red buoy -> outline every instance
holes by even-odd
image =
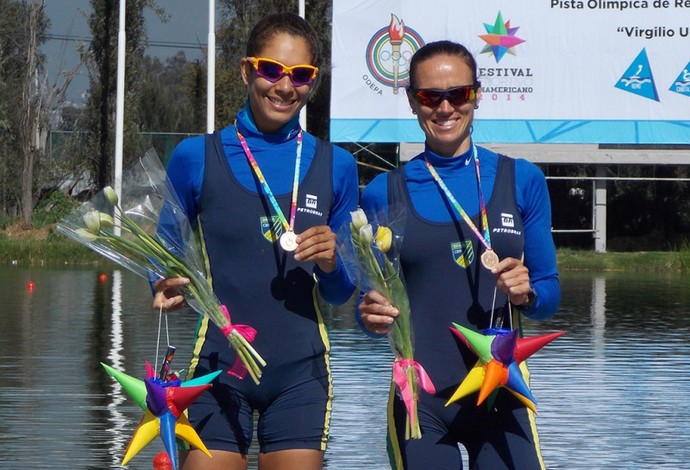
[[[153,470],[173,470],[172,463],[168,454],[164,450],[155,455],[153,461]]]

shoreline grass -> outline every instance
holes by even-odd
[[[580,271],[611,272],[615,271],[626,272],[686,272],[690,270],[690,249],[685,247],[677,251],[652,251],[630,252],[615,252],[597,253],[593,251],[568,249],[557,249],[557,256],[559,271]]]
[[[29,236],[24,237],[8,236],[0,233],[0,265],[41,265],[52,264],[81,265],[111,263],[94,251],[70,240],[54,231],[49,231],[45,238],[36,238]]]
[[[676,251],[618,252],[597,253],[593,251],[564,248],[557,250],[557,256],[559,271],[590,271],[599,272],[612,271],[635,272],[690,272],[690,245],[685,245]],[[27,236],[11,237],[0,233],[0,265],[72,265],[105,264],[112,263],[100,255],[54,231],[50,230],[44,238],[34,238]]]

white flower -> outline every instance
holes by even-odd
[[[101,212],[99,212],[99,217],[100,227],[104,229],[113,227],[114,225],[114,221],[112,217],[108,214]]]
[[[356,211],[350,212],[352,224],[357,231],[363,226],[368,224],[368,220],[366,215],[364,211],[359,207]]]
[[[89,232],[93,234],[98,234],[101,226],[99,212],[100,211],[92,210],[85,213],[83,217],[84,222]]]
[[[368,245],[372,243],[373,239],[373,229],[371,224],[366,224],[359,228],[359,239],[362,245]]]
[[[118,198],[116,193],[114,189],[110,186],[106,186],[103,190],[103,192],[106,198],[111,205],[115,206],[118,202]]]
[[[96,241],[98,238],[98,236],[88,230],[83,228],[80,228],[75,230],[76,233],[80,240],[84,243],[90,243]]]

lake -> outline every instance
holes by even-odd
[[[568,332],[529,358],[531,386],[539,410],[538,423],[544,459],[548,469],[680,469],[690,461],[687,437],[690,433],[690,277],[677,274],[639,273],[561,273],[562,305],[555,318],[546,322],[524,321],[526,337],[561,330]],[[145,378],[145,360],[154,364],[164,351],[167,338],[162,336],[157,357],[159,317],[150,307],[151,297],[146,280],[116,269],[0,266],[0,284],[4,292],[0,317],[0,468],[17,469],[59,468],[82,469],[119,468],[125,449],[143,412],[101,368],[102,361],[137,378]],[[369,339],[360,332],[351,315],[335,313],[329,317],[335,393],[331,437],[325,465],[328,470],[389,469],[385,449],[385,406],[389,387],[391,354],[386,341]],[[178,311],[168,317],[170,343],[177,347],[173,370],[185,367],[190,357],[196,314]],[[150,469],[153,456],[164,449],[158,438],[130,461],[130,469]]]

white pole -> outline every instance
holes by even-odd
[[[208,62],[207,79],[207,133],[214,133],[215,125],[214,121],[215,115],[215,48],[215,0],[209,0],[209,17],[207,58]]]
[[[600,253],[605,253],[607,249],[607,181],[604,179],[596,179],[594,183],[594,199],[593,203],[594,211],[594,224],[595,252]],[[607,169],[606,165],[596,165],[596,176],[604,178],[607,174]]]
[[[118,44],[117,76],[116,115],[115,154],[114,169],[114,174],[115,178],[114,185],[114,189],[120,201],[122,194],[123,139],[124,125],[125,59],[126,35],[125,31],[126,5],[126,0],[120,0],[119,5],[119,21]],[[114,230],[119,231],[119,227],[117,225]]]
[[[301,129],[307,130],[307,104],[301,109],[299,119]],[[306,13],[305,4],[305,0],[299,0],[298,7],[298,13],[300,17],[305,18],[305,11]]]

